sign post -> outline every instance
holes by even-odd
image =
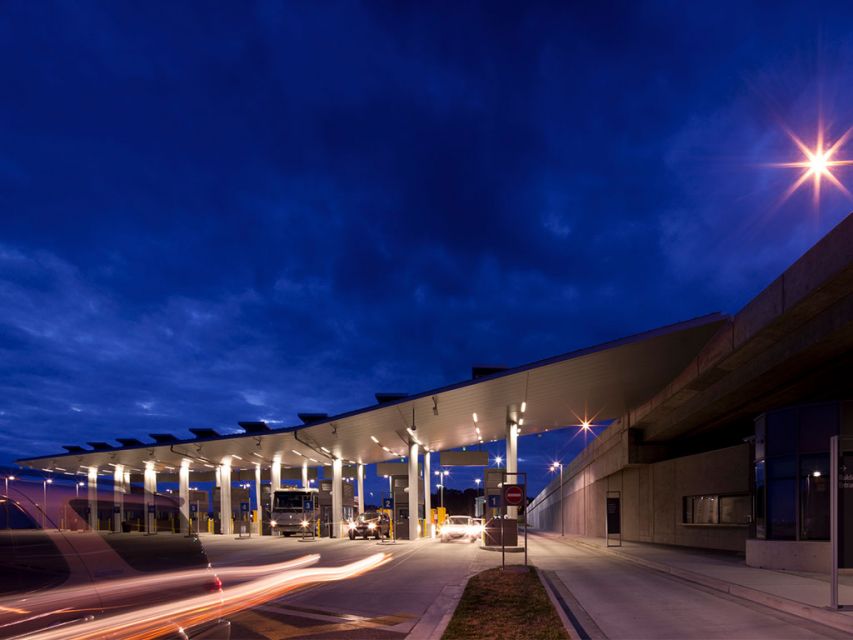
[[[833,436],[830,440],[830,524],[831,556],[830,609],[842,609],[844,605],[839,604],[838,581],[839,568],[853,568],[853,527],[849,523],[853,514],[853,437]]]
[[[389,529],[391,536],[390,544],[396,544],[396,516],[393,497],[383,498],[383,509],[386,509],[390,511],[389,522]],[[380,523],[380,536],[381,540],[380,544],[386,543],[384,536],[381,535],[381,521]]]
[[[528,561],[527,554],[526,496],[526,473],[522,472],[513,473],[511,472],[504,472],[504,478],[508,475],[512,475],[516,477],[523,476],[524,482],[511,484],[503,483],[501,497],[503,516],[501,522],[502,568],[505,568],[505,545],[504,528],[507,524],[506,519],[507,507],[518,507],[517,514],[523,511],[525,519],[524,530],[524,563],[526,567]],[[516,519],[516,528],[518,522]]]
[[[314,523],[315,519],[314,502],[311,496],[302,499],[302,536],[300,540],[301,542],[312,541],[316,541],[316,535]],[[310,528],[310,539],[308,536],[309,530]]]

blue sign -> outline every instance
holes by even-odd
[[[155,512],[155,505],[153,504],[149,504],[147,508],[148,515],[149,514],[154,514]]]
[[[190,504],[190,512],[193,513],[197,513],[198,511],[198,504]]]
[[[247,502],[241,502],[240,505],[240,510],[245,513],[249,512],[249,508],[250,504]]]
[[[500,508],[501,504],[501,495],[488,495],[488,506],[491,508]]]
[[[303,501],[303,511],[313,511],[313,502],[311,499],[307,499]]]
[[[393,507],[393,499],[391,498],[383,498],[383,508],[386,509],[392,509]]]

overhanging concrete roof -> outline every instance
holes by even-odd
[[[184,458],[192,460],[194,469],[210,468],[227,456],[237,456],[231,463],[238,468],[268,463],[278,454],[285,466],[301,466],[306,459],[311,466],[330,463],[335,456],[349,462],[373,463],[392,460],[407,455],[413,409],[417,428],[413,435],[433,452],[478,444],[477,426],[485,442],[505,437],[507,423],[521,418],[520,405],[526,401],[523,435],[575,424],[586,415],[602,421],[620,417],[652,395],[684,368],[728,318],[716,313],[503,371],[490,375],[353,411],[305,425],[233,435],[160,442],[100,451],[73,452],[18,460],[21,465],[45,469],[61,468],[73,473],[81,467],[107,467],[111,462],[140,470],[148,460],[162,468],[178,467]],[[477,412],[478,425],[471,415]]]

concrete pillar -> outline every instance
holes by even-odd
[[[431,453],[426,450],[423,457],[424,481],[424,496],[425,518],[424,523],[425,529],[424,534],[430,538],[434,532],[432,527],[431,512],[431,468],[430,464],[431,460]]]
[[[222,535],[229,535],[233,534],[232,521],[231,496],[231,456],[226,456],[219,467],[220,487],[220,509],[221,529]]]
[[[517,472],[517,450],[518,426],[514,423],[507,426],[506,449],[506,470],[508,474]],[[507,507],[507,514],[510,519],[517,519],[517,507]],[[506,484],[517,484],[519,479],[517,475],[507,475]]]
[[[308,462],[303,460],[302,467],[302,489],[306,489],[310,488],[310,483],[308,473]]]
[[[179,493],[180,515],[180,530],[183,535],[190,535],[190,508],[189,485],[190,464],[189,460],[183,459],[179,471]]]
[[[411,442],[409,449],[408,472],[408,490],[409,528],[409,540],[416,540],[418,537],[419,495],[419,487],[418,464],[419,448],[417,443]]]
[[[150,534],[156,532],[156,506],[155,497],[157,490],[156,468],[154,462],[146,462],[145,467],[143,480],[144,498],[144,512],[145,532]],[[152,505],[155,510],[155,513],[151,513],[150,509]]]
[[[275,454],[271,466],[271,490],[274,491],[281,488],[281,454]]]
[[[88,467],[88,489],[89,527],[92,532],[98,530],[98,490],[97,486],[98,480],[98,467]],[[47,510],[45,504],[45,511]]]
[[[118,463],[114,468],[114,532],[122,532],[122,524],[124,520],[124,511],[123,498],[126,491],[126,487],[124,481],[124,466]]]
[[[364,464],[358,464],[357,469],[357,479],[358,501],[358,513],[364,513]]]
[[[261,464],[255,464],[255,497],[257,513],[256,529],[256,533],[259,537],[263,532],[262,522],[263,514],[262,493]]]
[[[341,526],[343,519],[343,498],[342,465],[342,459],[336,458],[333,462],[332,495],[332,518],[331,537],[340,537]]]

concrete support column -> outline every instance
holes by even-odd
[[[145,532],[150,534],[156,532],[156,510],[155,495],[157,491],[157,487],[156,468],[154,462],[146,462],[145,467],[143,480],[144,498],[144,506],[145,510],[144,514]],[[155,513],[150,513],[151,505],[155,509]]]
[[[126,486],[124,480],[124,465],[118,464],[114,467],[114,532],[122,532],[122,524],[124,521],[124,495],[126,492]]]
[[[340,537],[340,531],[343,518],[343,498],[342,465],[342,460],[338,458],[333,460],[332,497],[332,516],[331,537]]]
[[[275,454],[271,466],[271,490],[274,491],[281,488],[281,454]]]
[[[310,487],[310,483],[308,475],[308,462],[303,460],[302,467],[302,489],[306,489]]]
[[[219,467],[220,487],[220,509],[221,529],[222,535],[229,535],[233,534],[232,521],[231,494],[231,456],[226,456]]]
[[[431,453],[426,450],[423,457],[424,483],[424,487],[425,529],[424,534],[431,538],[434,532],[432,527],[431,512],[431,484],[432,480],[431,469]]]
[[[364,464],[358,464],[357,469],[357,479],[358,501],[358,513],[364,513]]]
[[[409,540],[415,540],[418,538],[419,494],[419,485],[418,464],[419,448],[417,443],[411,442],[409,449],[408,472],[408,490],[409,528]]]
[[[180,530],[183,535],[190,535],[190,508],[189,485],[190,464],[189,460],[183,459],[179,471],[179,493],[180,515]]]
[[[88,467],[88,500],[89,516],[88,520],[90,530],[95,532],[98,528],[98,490],[97,486],[98,480],[98,467]],[[45,511],[47,510],[45,505]]]
[[[514,423],[507,426],[506,449],[506,470],[509,474],[517,472],[517,450],[518,426]],[[507,507],[507,514],[510,519],[517,519],[517,507]],[[518,476],[514,475],[507,475],[507,484],[514,484],[518,482]]]

